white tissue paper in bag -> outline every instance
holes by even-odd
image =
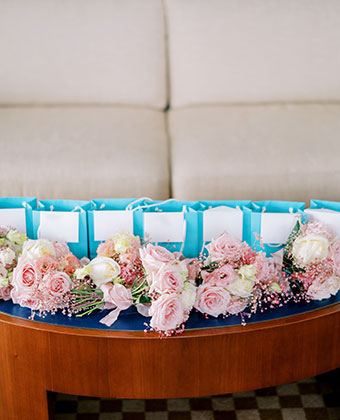
[[[185,233],[184,212],[151,212],[149,213],[144,213],[144,236],[148,238],[152,242],[183,242],[185,239]]]
[[[26,215],[25,208],[11,208],[9,209],[0,209],[0,226],[6,226],[15,228],[20,232],[26,234]]]
[[[42,211],[40,214],[40,224],[38,232],[38,238],[42,238],[57,241],[61,241],[73,243],[79,243],[79,212]]]
[[[243,233],[243,211],[237,208],[233,208],[225,206],[221,206],[213,208],[203,211],[203,237],[204,243],[215,239],[225,232],[238,239],[242,241]]]
[[[105,241],[113,235],[117,233],[126,233],[133,234],[134,230],[133,217],[133,211],[121,210],[107,210],[103,211],[93,211],[94,235],[94,241]]]
[[[306,209],[305,212],[311,220],[319,221],[323,224],[328,225],[339,237],[340,235],[340,212],[335,211],[330,209]]]
[[[289,213],[267,213],[263,212],[261,216],[261,236],[263,243],[268,244],[284,244],[287,242],[288,238],[298,219],[296,215]]]

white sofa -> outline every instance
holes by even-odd
[[[180,199],[275,199],[307,201],[311,198],[340,200],[340,15],[340,2],[336,0],[104,0],[97,2],[90,0],[0,0],[0,142],[1,148],[0,195],[34,195],[40,198],[81,198],[152,196],[155,200],[173,196]]]

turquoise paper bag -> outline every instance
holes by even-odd
[[[60,241],[67,242],[70,249],[79,259],[83,257],[88,257],[88,241],[87,218],[87,211],[90,207],[90,202],[86,201],[70,200],[39,200],[37,209],[33,211],[33,239],[48,239],[54,241]]]
[[[30,238],[34,237],[33,236],[32,214],[32,210],[37,207],[37,199],[33,197],[0,197],[0,226],[8,226],[16,228],[19,232],[24,233]]]
[[[244,207],[250,208],[251,202],[250,200],[229,200],[225,201],[199,201],[198,220],[198,248],[203,255],[205,245],[218,237],[225,232],[242,241],[246,239],[247,235],[247,230]]]
[[[142,224],[137,227],[142,231],[144,239],[157,244],[166,248],[172,252],[182,252],[185,257],[192,258],[198,256],[198,235],[197,212],[200,203],[192,201],[178,201],[173,199],[162,201],[146,201],[142,207],[143,213]]]
[[[145,197],[138,199],[95,199],[91,201],[91,207],[88,211],[88,225],[89,247],[90,259],[96,258],[98,245],[102,242],[110,238],[114,233],[129,233],[141,236],[141,232],[137,227],[142,225],[142,209],[135,208],[144,204]]]
[[[319,200],[311,200],[310,208],[305,210],[305,213],[309,221],[310,220],[315,220],[320,222],[328,226],[340,237],[340,202],[329,201]]]
[[[294,227],[297,221],[302,215],[306,204],[302,202],[276,201],[259,201],[257,202],[252,202],[250,209],[245,208],[246,216],[247,236],[246,240],[253,249],[257,251],[265,251],[268,256],[283,248],[288,239],[290,233]]]

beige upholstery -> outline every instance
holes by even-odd
[[[162,0],[26,0],[0,0],[0,104],[35,103],[71,103],[103,104],[101,103],[139,105],[161,109],[166,106],[166,83],[164,21]]]
[[[169,113],[169,127],[172,146],[172,181],[173,195],[179,199],[250,199],[254,200],[273,199],[307,201],[312,198],[340,200],[340,105],[289,105],[200,107],[176,110]]]
[[[172,108],[197,104],[212,104],[287,101],[327,101],[340,99],[340,0],[166,0],[169,35],[169,51],[171,98]]]
[[[0,195],[33,195],[39,198],[81,198],[150,196],[155,199],[167,198],[171,194],[180,199],[254,199],[308,200],[314,198],[340,200],[340,0],[8,0],[0,0]],[[163,112],[170,98],[170,112]],[[169,180],[170,167],[172,186]]]
[[[59,108],[55,107],[35,108],[0,108],[1,163],[0,168],[0,196],[36,196],[40,198],[55,198],[86,199],[106,197],[125,197],[146,196],[167,198],[169,193],[168,159],[164,112],[158,111],[117,107],[69,107]]]

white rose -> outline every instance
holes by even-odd
[[[16,256],[15,252],[11,249],[9,248],[7,248],[0,251],[0,262],[4,265],[2,266],[11,265],[16,257]]]
[[[88,266],[90,269],[90,275],[94,283],[98,287],[115,279],[120,273],[120,267],[118,263],[112,259],[108,257],[102,256],[98,256],[91,261]]]
[[[131,246],[131,245],[136,238],[135,236],[127,233],[118,233],[114,235],[113,235],[112,239],[114,243],[114,248],[116,252],[120,254],[124,254]]]
[[[270,290],[277,293],[282,293],[282,289],[278,283],[277,282],[273,282],[270,286]]]
[[[182,277],[183,281],[187,281],[188,279],[188,271],[187,266],[185,260],[181,260],[183,261],[177,261],[173,264],[176,266]]]
[[[88,265],[83,267],[82,267],[75,270],[74,275],[75,278],[79,279],[83,279],[88,275],[90,275],[91,271],[90,267]]]
[[[9,284],[9,279],[5,278],[7,277],[1,277],[0,275],[0,288],[7,287]]]
[[[237,276],[236,280],[229,285],[228,284],[227,290],[232,294],[236,296],[238,296],[242,298],[246,298],[250,296],[253,292],[254,280],[250,278],[243,277]]]
[[[22,258],[27,258],[35,260],[45,255],[49,255],[56,256],[56,252],[53,244],[51,241],[44,239],[40,239],[36,240],[31,240],[25,241],[23,245]]]
[[[195,303],[196,297],[196,287],[190,282],[185,282],[184,286],[180,295],[180,298],[182,302],[183,306],[185,312],[189,312],[191,310]]]
[[[296,239],[293,244],[292,251],[293,257],[301,264],[306,265],[314,261],[321,260],[327,257],[328,253],[329,245],[329,241],[325,237],[318,235],[314,234],[310,234]]]
[[[18,245],[22,245],[27,239],[27,237],[25,234],[21,234],[21,233],[15,230],[10,230],[8,234],[7,233],[7,238],[12,242]]]
[[[241,267],[238,272],[239,276],[241,276],[242,279],[246,279],[255,280],[255,276],[257,272],[257,268],[253,265],[245,265]]]

